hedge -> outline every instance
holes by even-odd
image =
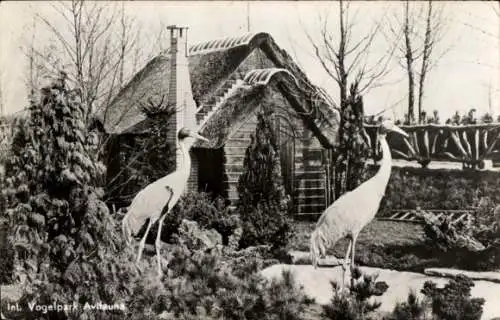
[[[445,210],[464,209],[477,206],[478,202],[481,197],[489,197],[496,205],[500,204],[500,172],[484,171],[468,171],[464,170],[432,169],[405,167],[401,168],[397,167],[393,167],[390,179],[383,199],[379,211],[379,215],[384,215],[395,209],[414,209],[417,207],[424,209],[441,209]],[[376,168],[371,166],[370,171],[375,172]]]

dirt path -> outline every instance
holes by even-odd
[[[295,275],[298,282],[303,286],[306,293],[310,296],[315,298],[317,303],[323,304],[328,303],[332,295],[332,290],[330,282],[333,280],[339,282],[342,276],[342,271],[341,267],[315,269],[309,265],[274,265],[262,271],[262,274],[267,278],[271,278],[280,276],[283,269],[291,270]],[[384,281],[388,284],[389,288],[383,296],[376,298],[382,303],[381,311],[391,311],[396,303],[405,300],[411,287],[418,293],[426,280],[432,280],[442,287],[449,279],[408,272],[402,272],[391,270],[367,267],[361,267],[361,270],[369,274],[378,273],[379,275],[378,281]],[[472,297],[482,297],[486,300],[482,319],[487,320],[500,316],[500,283],[496,283],[478,280],[480,281],[474,281],[475,285],[471,291]]]

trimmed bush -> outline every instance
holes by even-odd
[[[258,114],[258,123],[250,144],[246,151],[244,161],[244,171],[238,182],[239,203],[237,209],[242,222],[243,230],[240,247],[245,248],[249,246],[267,244],[279,248],[287,245],[292,229],[285,194],[285,190],[283,186],[278,148],[274,131],[271,124],[272,113]]]
[[[488,172],[476,171],[435,169],[413,168],[405,167],[403,168],[393,167],[391,175],[386,191],[385,195],[381,203],[379,213],[381,215],[387,215],[394,209],[414,209],[417,207],[424,209],[443,209],[447,210],[462,209],[478,206],[481,198],[486,197],[490,197],[492,205],[495,203],[500,203],[500,173],[496,172]],[[372,175],[376,172],[377,168],[372,165],[370,169]]]

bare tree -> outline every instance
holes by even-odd
[[[425,27],[425,31],[424,42],[422,52],[421,66],[419,76],[418,102],[419,122],[426,121],[422,117],[424,93],[425,93],[425,81],[429,71],[433,68],[446,52],[446,50],[437,57],[434,55],[436,46],[443,36],[444,26],[444,21],[442,15],[443,11],[441,6],[441,10],[434,10],[432,0],[428,0],[428,4]]]
[[[408,110],[407,117],[406,121],[412,123],[415,119],[414,111],[415,99],[415,84],[413,68],[414,59],[414,55],[412,45],[411,36],[414,31],[410,22],[409,5],[409,1],[407,0],[405,6],[405,17],[404,28],[405,47],[404,47],[406,62],[406,68],[408,76]]]
[[[33,99],[37,93],[41,85],[43,77],[46,75],[47,71],[40,59],[39,59],[36,47],[36,41],[37,19],[33,18],[32,20],[31,33],[27,44],[24,48],[26,56],[28,60],[28,68],[26,71],[25,80],[25,84],[27,89],[29,93],[28,95],[29,99]],[[44,56],[49,59],[53,60],[49,50],[48,52],[44,52]]]
[[[500,18],[500,3],[497,2],[496,4],[494,3],[492,3],[492,8],[496,15]]]
[[[342,0],[338,2],[339,6],[338,23],[338,35],[334,35],[329,29],[328,20],[328,16],[323,18],[322,25],[320,33],[321,37],[320,41],[315,41],[308,33],[307,35],[314,48],[315,54],[324,69],[331,78],[337,83],[339,90],[340,109],[342,110],[346,104],[350,85],[357,84],[359,94],[362,94],[375,87],[382,85],[381,80],[389,73],[388,66],[395,47],[389,45],[389,50],[374,60],[371,50],[373,43],[378,37],[381,26],[377,21],[371,30],[363,36],[358,41],[353,41],[352,36],[356,22],[352,20],[349,13],[350,9],[350,2]],[[334,39],[338,39],[337,43]]]
[[[404,9],[402,15],[395,14],[395,21],[388,20],[389,35],[386,34],[387,39],[395,42],[398,48],[399,55],[395,55],[399,64],[406,72],[408,79],[408,110],[406,122],[414,122],[415,119],[414,110],[416,102],[418,106],[418,118],[419,122],[424,121],[422,118],[423,104],[425,93],[425,83],[432,68],[436,66],[439,61],[452,47],[446,48],[438,52],[436,49],[443,38],[446,29],[445,20],[443,14],[443,6],[436,7],[432,0],[429,0],[426,5],[426,12],[424,13],[420,10],[412,10],[410,1],[407,0],[404,5]],[[417,3],[421,10],[424,8],[422,3]],[[415,101],[415,94],[417,91],[417,101]],[[414,69],[419,66],[418,71]],[[404,41],[400,41],[403,37]]]
[[[5,114],[4,106],[3,95],[3,82],[2,84],[3,74],[2,69],[0,69],[0,118],[2,118]]]
[[[368,145],[364,141],[363,135],[366,135],[363,128],[364,114],[362,95],[374,88],[383,85],[382,81],[388,74],[390,70],[388,67],[396,47],[390,44],[386,47],[389,48],[377,57],[372,51],[373,45],[380,35],[381,26],[379,21],[374,21],[373,26],[358,38],[354,38],[356,22],[355,18],[359,12],[352,9],[350,3],[340,0],[338,4],[338,25],[332,29],[328,24],[329,16],[321,17],[320,40],[314,40],[311,35],[307,35],[314,49],[315,55],[330,78],[334,80],[339,89],[340,122],[339,127],[339,144],[331,162],[333,175],[327,178],[332,181],[334,195],[336,199],[342,194],[357,187],[364,179],[365,165],[369,151]]]
[[[48,30],[51,36],[50,44],[36,45],[34,35],[25,51],[30,61],[29,80],[31,88],[37,89],[38,85],[36,79],[41,72],[44,76],[57,74],[62,69],[67,73],[69,82],[81,91],[82,99],[87,111],[85,117],[87,121],[98,106],[108,105],[113,97],[136,71],[141,55],[140,50],[141,46],[138,42],[140,29],[135,20],[127,15],[123,4],[104,2],[88,2],[81,0],[73,0],[69,2],[62,1],[51,5],[59,21],[50,16],[37,13],[35,23],[39,23]]]

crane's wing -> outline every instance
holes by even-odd
[[[123,220],[123,232],[130,235],[137,235],[140,231],[145,226],[148,219],[154,219],[154,222],[170,210],[173,203],[174,193],[173,189],[169,186],[158,184],[154,185],[152,184],[139,192],[134,199],[129,207],[128,211]]]
[[[165,189],[167,190],[168,194],[168,199],[166,203],[166,204],[162,210],[161,216],[162,215],[167,214],[172,208],[175,204],[173,204],[171,200],[172,200],[174,193],[174,192],[171,186],[165,185]]]

